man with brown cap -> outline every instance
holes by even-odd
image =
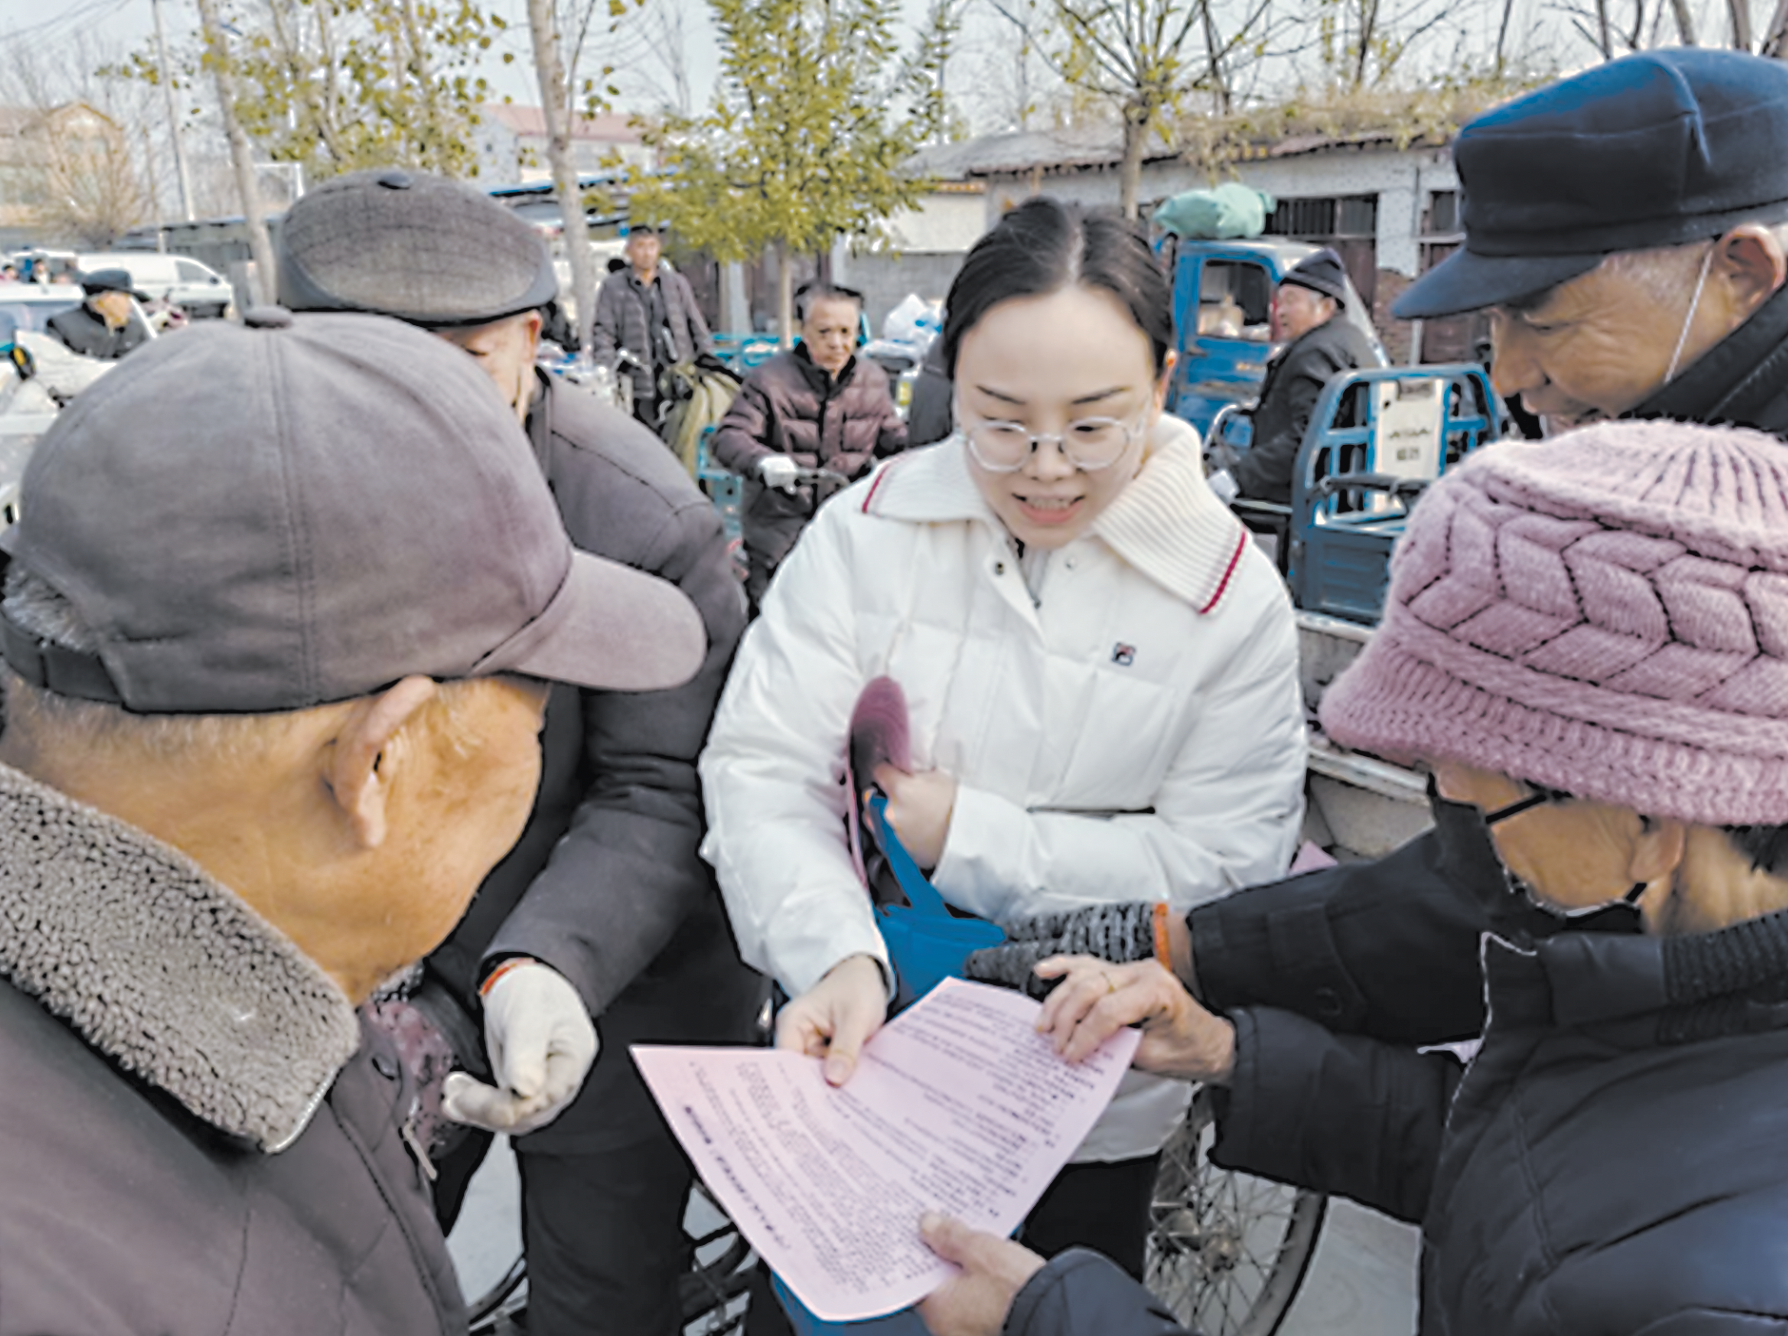
[[[533,814],[514,852],[487,877],[460,928],[427,961],[428,976],[454,997],[494,1068],[490,1082],[451,1077],[446,1112],[485,1130],[445,1158],[436,1190],[442,1222],[450,1224],[493,1132],[513,1136],[522,1178],[530,1328],[537,1336],[576,1331],[668,1336],[680,1327],[675,1283],[683,1265],[681,1219],[692,1174],[627,1055],[630,1043],[724,1043],[749,1039],[765,986],[738,958],[711,872],[696,852],[704,828],[696,764],[745,616],[717,513],[655,436],[614,408],[535,369],[542,308],[557,292],[550,257],[535,231],[510,210],[467,186],[412,171],[383,170],[340,177],[310,192],[288,212],[281,234],[280,298],[295,309],[376,311],[424,327],[472,355],[522,422],[576,547],[675,582],[700,610],[709,640],[702,668],[689,682],[665,691],[555,690],[546,715],[544,771]]]
[[[463,1305],[429,1196],[412,1080],[357,1007],[445,937],[485,874],[521,833],[540,770],[538,731],[549,681],[637,692],[672,686],[698,671],[707,645],[696,609],[668,583],[573,550],[522,432],[459,352],[390,320],[263,311],[153,344],[80,396],[38,443],[23,479],[30,511],[15,528],[0,617],[6,720],[0,770],[0,1330],[437,1335],[465,1328]]]
[[[1226,502],[1240,497],[1290,505],[1293,471],[1316,403],[1329,380],[1343,370],[1381,365],[1381,360],[1361,326],[1347,316],[1348,280],[1341,259],[1327,247],[1304,258],[1284,275],[1277,293],[1273,313],[1278,336],[1287,342],[1268,364],[1258,403],[1251,414],[1253,436],[1250,446],[1229,469],[1212,475],[1212,487]]]

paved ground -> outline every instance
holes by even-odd
[[[1278,1336],[1408,1336],[1415,1331],[1417,1231],[1350,1203],[1334,1202],[1331,1206],[1311,1269]],[[505,1143],[500,1141],[470,1189],[461,1225],[449,1241],[468,1296],[480,1293],[502,1275],[519,1252],[519,1195],[513,1160]],[[691,1228],[711,1227],[692,1217]]]
[[[1408,1336],[1416,1330],[1418,1231],[1361,1207],[1342,1201],[1332,1203],[1311,1269],[1277,1336]]]

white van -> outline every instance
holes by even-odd
[[[130,273],[135,287],[151,299],[167,298],[193,318],[222,317],[232,301],[232,291],[228,282],[205,264],[187,257],[146,251],[126,251],[106,253],[82,253],[78,258],[80,271],[86,273],[104,269],[123,269]]]

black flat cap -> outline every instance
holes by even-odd
[[[474,188],[437,176],[401,169],[377,169],[338,177],[305,194],[288,211],[281,232],[277,269],[280,304],[292,310],[376,313],[432,328],[480,325],[541,307],[557,296],[558,284],[550,254],[536,231],[513,211]]]
[[[1607,254],[1681,244],[1713,236],[1744,221],[1777,221],[1788,212],[1788,64],[1743,53],[1691,48],[1640,53],[1610,62],[1524,97],[1468,123],[1455,143],[1454,156],[1464,195],[1465,245],[1405,291],[1392,308],[1405,319],[1449,315],[1522,298],[1589,271]]]
[[[1281,282],[1303,287],[1333,299],[1342,307],[1347,305],[1347,275],[1342,261],[1336,251],[1325,247],[1302,259],[1286,273]]]
[[[107,268],[80,275],[78,281],[84,293],[90,295],[111,291],[126,292],[141,302],[149,299],[144,294],[135,289],[131,274],[123,268]]]

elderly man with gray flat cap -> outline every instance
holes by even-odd
[[[707,656],[691,681],[660,692],[555,689],[545,718],[545,770],[533,813],[517,849],[485,879],[464,922],[426,964],[432,993],[443,989],[469,1029],[474,1065],[479,1031],[492,1070],[488,1081],[452,1076],[446,1112],[482,1130],[442,1156],[436,1191],[440,1219],[449,1226],[493,1132],[513,1136],[522,1178],[530,1330],[539,1336],[570,1332],[668,1336],[681,1328],[676,1282],[683,1265],[682,1215],[693,1174],[630,1062],[630,1043],[740,1043],[750,1038],[766,985],[739,961],[711,871],[697,853],[704,823],[695,764],[744,623],[744,603],[716,512],[653,433],[593,395],[536,370],[542,308],[558,290],[549,252],[525,220],[473,188],[420,173],[391,169],[342,176],[310,192],[286,214],[278,278],[282,302],[295,309],[379,312],[430,330],[487,373],[524,427],[576,547],[674,582],[702,612]]]
[[[79,397],[40,441],[23,477],[28,512],[13,531],[0,618],[6,722],[0,769],[0,1332],[287,1333],[436,1336],[464,1328],[464,1307],[432,1208],[410,1074],[361,1008],[378,987],[438,945],[523,829],[541,771],[539,731],[550,683],[638,692],[675,686],[700,670],[707,646],[697,609],[670,583],[574,550],[515,416],[458,350],[391,320],[264,310],[150,345]]]

